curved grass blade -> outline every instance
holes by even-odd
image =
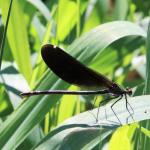
[[[93,116],[97,114],[97,109],[91,110],[92,116],[89,112],[85,112],[75,116],[67,120],[61,125],[46,136],[38,145],[38,146],[34,149],[39,150],[43,148],[52,150],[53,149],[80,149],[84,148],[83,149],[87,148],[87,145],[92,148],[109,136],[111,133],[115,131],[118,126],[118,125],[113,123],[117,120],[116,119],[111,111],[110,107],[113,102],[110,103],[105,106],[101,107],[100,106],[99,123],[95,125],[95,120]],[[134,113],[133,115],[135,122],[142,121],[140,120],[150,119],[150,101],[148,102],[150,95],[145,95],[147,96],[140,96],[129,98],[129,102],[133,108],[134,109]],[[124,105],[124,101],[121,101],[116,104],[115,109],[116,113],[117,113],[119,118],[122,122],[125,125],[129,123],[134,123],[134,121],[130,118],[127,123],[126,121],[126,117],[130,116],[129,115]],[[106,118],[105,113],[105,109],[107,109],[107,121]],[[48,146],[51,145],[51,147]],[[76,144],[79,143],[81,144]]]
[[[30,53],[27,33],[27,29],[25,21],[23,9],[22,10],[21,3],[22,5],[23,1],[16,0],[14,1],[13,2],[13,6],[11,12],[11,16],[9,20],[9,25],[8,30],[7,37],[10,47],[12,53],[15,61],[18,66],[19,70],[25,77],[28,82],[30,81],[32,73],[32,70],[30,58]],[[9,1],[8,0],[4,1],[6,2],[0,1],[0,5],[2,12],[2,17],[5,22],[6,18],[6,11],[9,5]],[[14,34],[15,36],[15,40],[14,38]]]
[[[0,69],[1,71],[2,59],[2,58],[4,50],[5,42],[7,30],[9,21],[10,14],[12,6],[12,4],[13,0],[11,0],[10,3],[8,11],[8,13],[6,21],[6,25],[4,29],[2,41],[0,48]]]

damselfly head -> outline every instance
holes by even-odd
[[[132,89],[128,87],[126,88],[126,92],[130,97],[132,94]]]
[[[132,90],[129,88],[124,89],[117,84],[115,83],[113,83],[111,88],[109,89],[111,93],[115,94],[120,95],[126,94],[130,96],[132,95]]]

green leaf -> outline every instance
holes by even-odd
[[[3,64],[3,68],[1,72],[0,73],[0,83],[4,86],[7,93],[10,99],[9,100],[13,106],[13,108],[17,108],[20,104],[21,103],[21,99],[20,95],[19,95],[21,91],[28,90],[30,89],[25,79],[22,75],[21,73],[20,75],[16,68],[12,64],[7,62],[8,63],[4,62]]]
[[[12,5],[13,0],[11,0],[10,3],[8,11],[8,13],[5,26],[3,33],[2,40],[0,48],[0,71],[1,69],[2,61],[4,49],[6,38],[6,37],[8,26],[10,16]]]
[[[70,150],[79,149],[92,148],[94,147],[99,143],[110,135],[117,128],[119,123],[116,121],[118,121],[116,117],[112,111],[111,106],[115,101],[116,100],[113,100],[105,106],[86,112],[82,113],[71,118],[67,120],[61,125],[46,136],[35,149],[38,150],[43,149],[47,150],[58,149],[72,149]],[[150,98],[150,94],[145,96],[140,96],[129,98],[128,97],[128,101],[133,109],[134,110],[133,119],[131,117],[126,108],[125,103],[125,99],[120,100],[120,101],[115,104],[114,110],[122,124],[125,125],[129,123],[131,123],[138,122],[143,120],[150,119],[150,111],[149,113],[150,101],[147,100]],[[96,119],[92,116],[96,116],[99,108],[98,123],[96,123]],[[132,110],[131,109],[128,104],[129,109]]]
[[[124,20],[126,18],[128,11],[129,7],[128,4],[129,6],[129,1],[127,0],[117,0],[115,3],[115,13],[114,11],[115,15],[115,19],[118,20]]]
[[[48,9],[45,4],[41,1],[37,0],[27,0],[27,1],[36,7],[43,15],[46,19],[47,20],[49,21],[51,18],[50,13]]]
[[[146,42],[147,46],[146,61],[146,77],[145,88],[145,92],[144,90],[145,94],[149,94],[150,92],[150,85],[149,87],[150,83],[150,24],[149,22],[147,34],[147,38]]]
[[[79,7],[77,3],[75,2],[77,1],[64,0],[60,0],[58,4],[58,13],[56,17],[57,27],[57,40],[62,41],[67,37],[69,33],[75,26],[77,22],[78,16],[78,7]],[[87,5],[87,1],[83,1],[80,6],[80,15],[82,15],[85,10]]]
[[[24,75],[28,82],[30,81],[32,72],[30,57],[29,44],[28,42],[27,31],[24,15],[20,5],[21,1],[17,0],[16,0],[13,2],[11,14],[9,22],[7,36],[10,47],[14,58],[16,62],[21,73]],[[6,18],[9,4],[9,1],[7,0],[4,2],[0,1],[0,6],[2,10],[3,19],[5,22]]]

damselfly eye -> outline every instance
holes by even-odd
[[[132,95],[132,91],[130,87],[129,89],[127,86],[126,91],[126,92],[130,97]]]

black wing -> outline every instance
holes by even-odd
[[[108,79],[102,75],[89,68],[82,64],[74,58],[68,54],[58,47],[57,47],[53,45],[47,44],[43,46],[41,50],[41,54],[43,59],[49,68],[58,76],[65,81],[71,84],[72,84],[85,87],[89,87],[105,88],[111,88],[113,83],[113,82]]]

